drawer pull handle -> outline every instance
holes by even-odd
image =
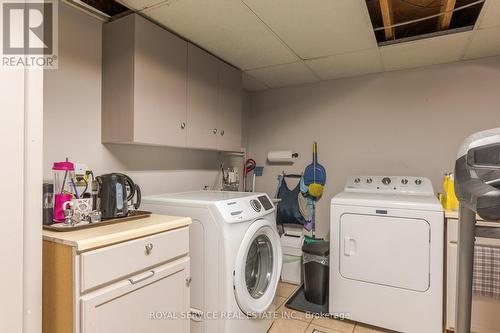
[[[153,249],[153,245],[154,244],[150,243],[145,246],[146,254],[146,255],[150,255]]]
[[[187,278],[186,279],[186,285],[189,287],[191,285],[192,279],[193,278],[189,277]]]
[[[146,280],[153,277],[155,274],[155,272],[154,271],[150,271],[149,274],[143,277],[139,278],[130,278],[128,279],[131,284],[136,284]]]

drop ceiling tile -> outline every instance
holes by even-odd
[[[462,58],[466,47],[472,35],[471,31],[452,34],[442,36],[391,45],[380,47],[382,60],[385,70],[398,70],[408,68],[412,68],[443,63],[458,61]]]
[[[316,0],[312,1],[302,0],[241,0],[246,4],[298,55],[303,59],[315,58],[330,55],[339,54],[376,47],[377,45],[367,8],[364,0]]]
[[[482,13],[482,16],[481,21],[479,25],[479,28],[485,28],[497,26],[500,26],[500,1],[498,0],[487,0],[487,2],[484,7],[484,13]]]
[[[169,4],[155,7],[143,12],[146,16],[172,30],[232,64],[242,69],[250,69],[292,62],[298,59],[241,1],[233,0],[180,0]]]
[[[494,27],[496,28],[483,29],[477,30],[472,38],[472,40],[467,49],[465,54],[465,58],[468,59],[500,55],[500,27]]]
[[[243,74],[243,87],[244,89],[253,91],[258,90],[262,90],[267,88],[267,86],[245,72]]]
[[[360,75],[374,73],[383,71],[383,67],[379,50],[377,48],[373,49],[360,51],[345,54],[319,58],[305,61],[306,65],[312,69],[321,79],[325,80]]]
[[[143,10],[143,9],[154,6],[158,4],[163,3],[169,2],[172,0],[117,0],[117,1],[125,6],[130,9],[137,11]]]
[[[296,62],[294,63],[280,65],[247,71],[248,74],[256,78],[256,79],[270,87],[280,87],[315,82],[320,80],[312,73],[310,69],[301,62]]]

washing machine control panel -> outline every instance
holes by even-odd
[[[228,223],[235,223],[259,218],[265,215],[274,214],[274,206],[266,194],[256,194],[255,196],[249,195],[248,197],[244,197],[231,200],[221,201],[216,203],[217,208],[221,214]]]
[[[258,200],[254,199],[253,198],[250,202],[251,207],[257,212],[260,212],[262,210],[262,206]]]
[[[260,195],[258,198],[259,201],[262,205],[266,211],[269,210],[273,209],[274,207],[267,195]]]
[[[346,181],[345,192],[385,193],[393,193],[414,195],[418,194],[429,195],[435,195],[431,181],[427,178],[423,177],[399,176],[352,176]]]

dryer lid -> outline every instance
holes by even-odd
[[[341,192],[332,199],[331,205],[354,206],[366,207],[385,208],[416,210],[429,211],[443,212],[443,208],[436,196],[426,195],[409,195],[387,194],[366,193],[346,192]]]

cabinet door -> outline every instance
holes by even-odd
[[[185,318],[189,310],[189,288],[187,281],[189,274],[189,260],[188,257],[157,267],[123,281],[98,290],[81,298],[81,333],[107,333],[111,332],[132,333],[142,332],[155,333],[176,332],[189,333],[189,319]]]
[[[447,279],[446,310],[447,311],[446,324],[447,328],[451,329],[455,329],[455,306],[456,298],[457,258],[457,243],[447,242],[447,266],[446,270],[447,274]]]
[[[134,87],[134,142],[142,143],[184,147],[186,143],[186,133],[185,126],[186,121],[187,75],[187,43],[164,29],[135,14]]]
[[[455,314],[457,279],[458,235],[458,220],[454,219],[447,219],[447,265],[446,270],[447,274],[446,311],[446,328],[450,330],[455,330]],[[472,313],[471,324],[473,332],[482,333],[500,333],[500,302],[494,298],[482,297],[473,295],[472,306]],[[476,245],[483,246],[500,246],[500,242],[496,240],[480,238],[476,238]]]
[[[424,292],[428,290],[430,285],[430,225],[426,220],[383,216],[376,216],[353,214],[345,214],[341,217],[340,232],[340,259],[339,272],[345,278],[390,287],[419,292]],[[374,266],[378,269],[367,269]]]
[[[187,100],[187,146],[195,148],[217,149],[217,136],[218,132],[216,119],[218,102],[218,60],[210,54],[191,44],[188,44],[188,77]]]
[[[217,146],[218,150],[233,151],[241,151],[242,121],[242,76],[241,71],[222,62],[219,62],[219,105],[217,117],[217,127],[219,131]]]

